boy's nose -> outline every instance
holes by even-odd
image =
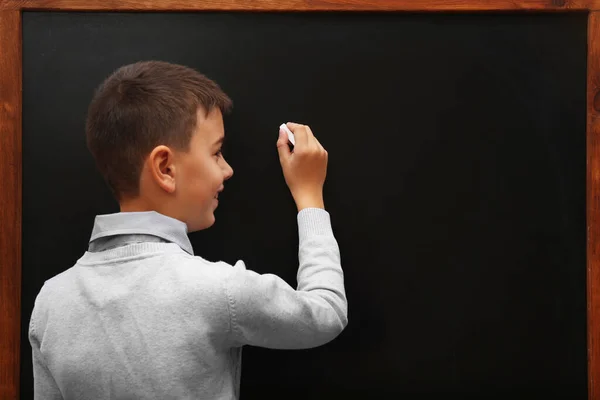
[[[233,175],[233,170],[231,166],[226,162],[225,173],[225,175],[224,179],[226,180],[230,179]]]

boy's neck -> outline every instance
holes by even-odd
[[[141,198],[133,199],[126,200],[119,202],[120,210],[122,212],[137,212],[154,211],[161,212]]]
[[[143,212],[154,211],[158,213],[181,221],[186,222],[178,212],[174,204],[167,201],[150,201],[144,197],[137,197],[139,198],[124,200],[119,202],[120,212]]]

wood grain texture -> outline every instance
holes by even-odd
[[[21,283],[21,247],[22,167],[21,118],[22,67],[21,58],[21,16],[19,11],[0,11],[0,223],[0,399],[18,399],[19,386]]]
[[[504,10],[541,11],[563,11],[600,10],[600,0],[463,0],[266,0],[51,0],[0,0],[0,399],[17,399],[19,394],[21,255],[22,154],[21,141],[21,23],[20,10],[125,11],[165,11],[170,10],[193,11],[446,11],[500,11]],[[587,263],[589,400],[600,400],[600,12],[591,12],[589,20],[587,152]]]
[[[196,10],[213,11],[219,10],[236,11],[483,11],[506,10],[569,11],[600,9],[600,0],[0,0],[0,9],[23,10],[74,10],[85,11],[89,10],[122,11],[132,10],[143,11],[162,11],[169,10],[192,11]]]
[[[600,97],[600,12],[591,12],[589,16],[588,31],[588,73],[587,148],[587,265],[588,331],[588,368],[589,400],[600,400],[600,105],[597,101]]]

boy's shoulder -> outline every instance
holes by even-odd
[[[235,270],[246,269],[244,262],[239,260],[234,264],[230,264],[224,261],[210,261],[200,256],[186,253],[182,251],[174,254],[165,254],[163,259],[158,266],[154,263],[154,268],[149,267],[148,274],[158,274],[169,277],[179,282],[181,290],[188,286],[193,287],[199,284],[215,284],[228,278]],[[94,279],[89,276],[110,274],[109,268],[114,268],[115,274],[120,266],[83,265],[78,262],[68,269],[53,276],[45,281],[37,297],[47,300],[56,296],[65,298],[77,290],[77,286],[87,279]],[[140,260],[139,264],[153,264],[152,260]]]
[[[210,261],[198,255],[191,255],[186,253],[184,254],[174,255],[172,261],[168,267],[174,273],[181,274],[182,278],[192,278],[197,277],[203,280],[219,280],[226,279],[231,276],[232,273],[240,268],[246,269],[243,261],[238,261],[234,264],[230,264],[224,261]]]
[[[55,291],[60,291],[66,287],[64,286],[74,279],[74,271],[77,266],[77,263],[66,270],[59,273],[44,281],[44,282],[40,291],[40,296],[43,292],[47,293]]]

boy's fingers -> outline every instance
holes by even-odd
[[[297,129],[304,126],[305,125],[291,122],[287,122],[286,124],[290,130],[294,131],[294,129]]]
[[[277,141],[277,147],[279,155],[280,161],[280,162],[284,162],[289,157],[291,152],[288,143],[288,136],[286,132],[282,129],[280,129],[279,133],[279,137]]]
[[[314,149],[318,149],[320,148],[318,140],[317,140],[309,126],[306,126],[307,136],[308,134],[308,140],[310,147]]]
[[[304,125],[289,122],[286,124],[290,130],[291,130],[295,137],[295,148],[299,149],[307,148],[309,144],[309,140],[306,128],[306,126]]]

